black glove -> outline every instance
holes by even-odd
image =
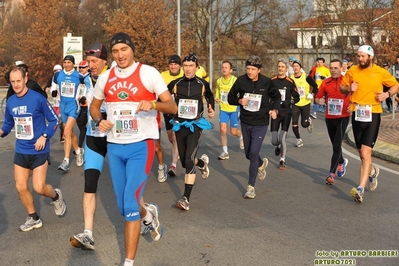
[[[83,103],[84,105],[86,101],[86,97],[84,96],[82,96],[79,101],[79,103],[83,105]]]
[[[323,80],[327,77],[324,76],[319,77],[322,79],[320,80]]]
[[[57,93],[59,93],[55,90],[51,92],[52,97],[57,97]]]

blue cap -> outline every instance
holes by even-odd
[[[290,58],[289,56],[289,61],[295,61],[295,59],[292,55]]]
[[[348,63],[348,62],[345,58],[344,60],[343,58],[342,63]]]

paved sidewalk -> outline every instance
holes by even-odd
[[[373,149],[373,156],[398,164],[399,164],[399,113],[396,113],[395,119],[392,119],[392,114],[383,114],[382,116],[380,128],[378,138],[376,143]],[[349,124],[347,134],[347,140],[350,145],[355,147],[354,139],[351,126]]]

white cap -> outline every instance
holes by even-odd
[[[61,65],[58,64],[53,67],[53,71],[59,70],[63,70],[62,69]]]
[[[17,66],[23,65],[25,63],[22,61],[16,61],[15,64]]]
[[[369,45],[363,45],[358,48],[358,52],[363,52],[371,56],[374,56],[374,52],[373,48]]]

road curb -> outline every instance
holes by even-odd
[[[399,147],[390,143],[385,142],[377,138],[377,140],[372,152],[373,156],[396,164],[399,164]],[[349,145],[356,148],[351,126],[348,126],[345,137]]]

